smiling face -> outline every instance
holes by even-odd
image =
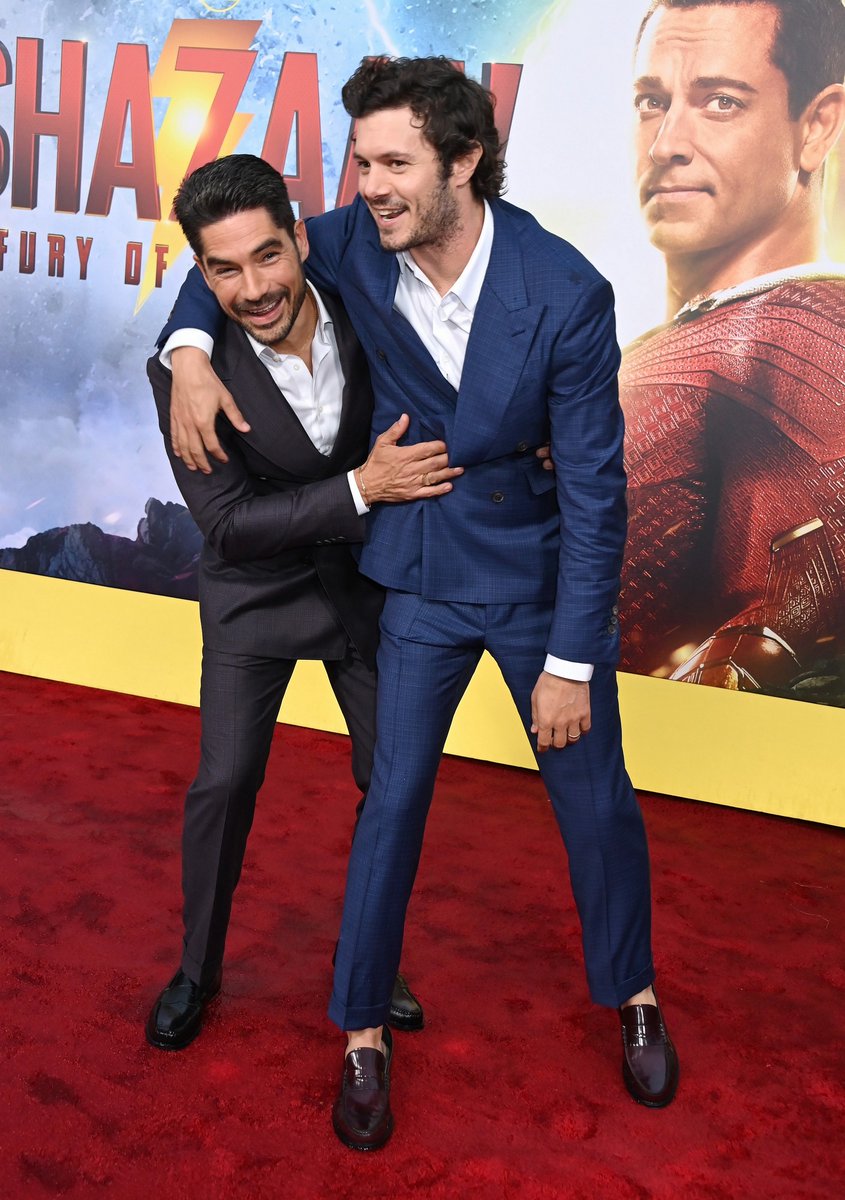
[[[378,110],[359,119],[356,132],[355,157],[359,171],[359,192],[366,203],[376,223],[382,247],[387,250],[398,251],[428,246],[438,247],[448,242],[460,230],[462,211],[455,184],[455,173],[444,179],[440,160],[433,146],[424,137],[409,107]]]
[[[637,56],[635,94],[639,199],[654,244],[668,256],[711,255],[724,261],[747,259],[756,244],[787,239],[811,214],[800,178],[802,123],[789,119],[787,78],[769,61],[777,24],[777,11],[769,5],[705,5],[690,9],[660,8],[648,23]],[[753,274],[774,268],[763,263],[751,268]]]
[[[279,349],[292,332],[296,333],[311,315],[310,306],[302,307],[307,293],[302,263],[308,253],[308,244],[303,222],[296,222],[293,239],[284,229],[277,227],[266,208],[258,208],[238,213],[204,227],[201,232],[202,255],[196,259],[209,286],[224,311],[258,341]]]

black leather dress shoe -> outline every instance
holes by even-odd
[[[389,1028],[385,1026],[382,1035],[386,1053],[370,1048],[356,1049],[346,1054],[340,1093],[333,1107],[333,1127],[339,1139],[350,1148],[363,1151],[374,1150],[383,1147],[392,1134],[393,1123],[389,1099],[392,1040]]]
[[[147,1042],[158,1048],[168,1050],[180,1050],[189,1045],[201,1030],[204,1010],[220,991],[223,971],[218,971],[209,984],[203,987],[195,983],[180,969],[159,996],[152,1008],[146,1026]]]
[[[397,973],[391,998],[387,1020],[390,1026],[398,1030],[407,1032],[421,1030],[424,1026],[424,1012],[418,1000],[410,990],[406,981],[401,973]]]
[[[672,1101],[678,1085],[679,1065],[677,1053],[666,1029],[659,1005],[644,1004],[624,1007],[619,1010],[623,1045],[623,1080],[630,1095],[639,1103],[649,1107],[664,1107]]]

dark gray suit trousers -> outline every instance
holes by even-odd
[[[257,794],[263,782],[277,716],[297,660],[250,656],[203,648],[201,691],[201,758],[198,773],[186,796],[182,849],[185,936],[181,969],[203,987],[221,966],[234,893],[240,876],[248,835],[252,826]],[[353,778],[363,797],[369,785],[375,732],[376,676],[351,645],[345,658],[323,663],[351,736]]]

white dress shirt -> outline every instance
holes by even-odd
[[[482,230],[471,256],[460,276],[445,295],[441,296],[408,251],[398,252],[400,274],[393,305],[411,324],[446,380],[458,391],[472,323],[488,266],[493,242],[493,213],[485,200]],[[589,681],[594,673],[592,664],[578,663],[547,655],[544,669],[551,674],[583,682]]]

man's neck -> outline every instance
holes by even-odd
[[[698,254],[667,256],[667,313],[670,320],[686,303],[725,289],[735,287],[752,278],[819,259],[821,249],[820,221],[814,221],[786,238],[780,229],[760,237],[752,244],[726,247]]]
[[[285,339],[273,344],[271,348],[280,355],[294,355],[301,358],[310,372],[312,364],[312,344],[317,325],[318,317],[317,305],[310,288],[306,288],[305,297],[295,324]]]
[[[460,221],[452,236],[441,243],[432,243],[411,248],[410,253],[416,263],[442,297],[446,295],[453,285],[459,279],[471,257],[482,231],[485,213],[483,201],[474,199],[467,205]]]

